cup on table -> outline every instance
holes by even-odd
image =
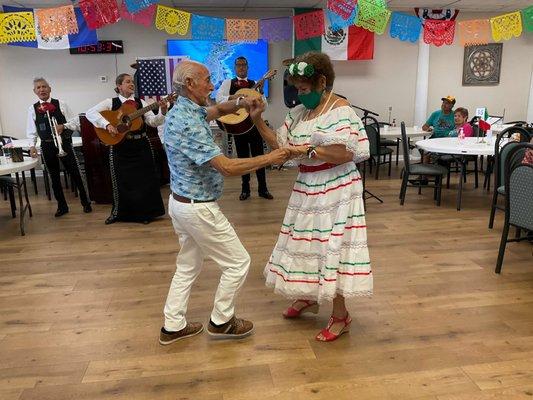
[[[419,130],[419,126],[415,125],[414,124],[413,129],[415,132]]]
[[[389,125],[384,125],[383,128],[386,133],[389,129]]]

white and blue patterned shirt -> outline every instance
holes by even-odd
[[[221,196],[223,188],[223,177],[215,168],[210,165],[209,161],[222,153],[215,141],[207,119],[207,112],[205,108],[193,102],[188,98],[180,96],[175,105],[167,114],[164,135],[164,144],[167,155],[171,177],[171,191],[177,194],[195,200],[216,200]]]

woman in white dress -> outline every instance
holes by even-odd
[[[266,284],[279,293],[293,300],[292,305],[282,314],[287,318],[295,318],[306,312],[318,313],[318,305],[328,301],[333,301],[332,314],[327,326],[315,338],[321,341],[332,341],[349,330],[351,320],[344,299],[355,296],[367,296],[372,294],[373,280],[368,250],[364,210],[362,181],[356,164],[369,158],[369,144],[362,122],[345,99],[333,94],[334,71],[329,57],[322,53],[310,52],[299,57],[289,66],[290,81],[297,88],[301,104],[288,112],[283,126],[276,131],[271,130],[260,116],[266,107],[260,102],[255,103],[249,112],[261,134],[271,148],[288,147],[299,164],[299,172],[291,195],[278,239],[265,270]]]

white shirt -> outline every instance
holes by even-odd
[[[217,103],[219,103],[224,102],[229,100],[231,85],[231,79],[226,79],[228,80],[224,80],[217,92],[216,99]],[[246,78],[241,78],[237,77],[238,80],[242,80],[246,81],[248,80],[247,76]]]
[[[101,102],[96,105],[86,112],[86,117],[94,126],[98,128],[105,129],[109,123],[100,113],[101,111],[108,110],[112,110],[112,98],[107,98]],[[164,123],[165,117],[161,112],[156,115],[151,111],[144,114],[144,119],[147,124],[153,127],[156,127]],[[118,97],[122,103],[128,100],[135,101],[134,95],[127,98],[119,94]],[[141,100],[142,106],[144,107],[148,105],[144,100]]]
[[[79,120],[78,116],[74,114],[68,105],[63,100],[58,100],[59,102],[60,108],[67,122],[64,125],[64,127],[73,131],[80,131],[80,127]],[[36,118],[35,111],[33,104],[28,108],[27,124],[26,133],[28,138],[34,142],[36,141],[37,137],[37,131],[35,122]],[[40,104],[45,102],[39,99]],[[51,98],[46,101],[50,102]]]

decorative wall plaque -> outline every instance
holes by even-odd
[[[463,86],[489,86],[498,85],[500,80],[501,63],[503,43],[493,43],[493,44],[469,46],[465,47],[464,51],[463,74]]]

